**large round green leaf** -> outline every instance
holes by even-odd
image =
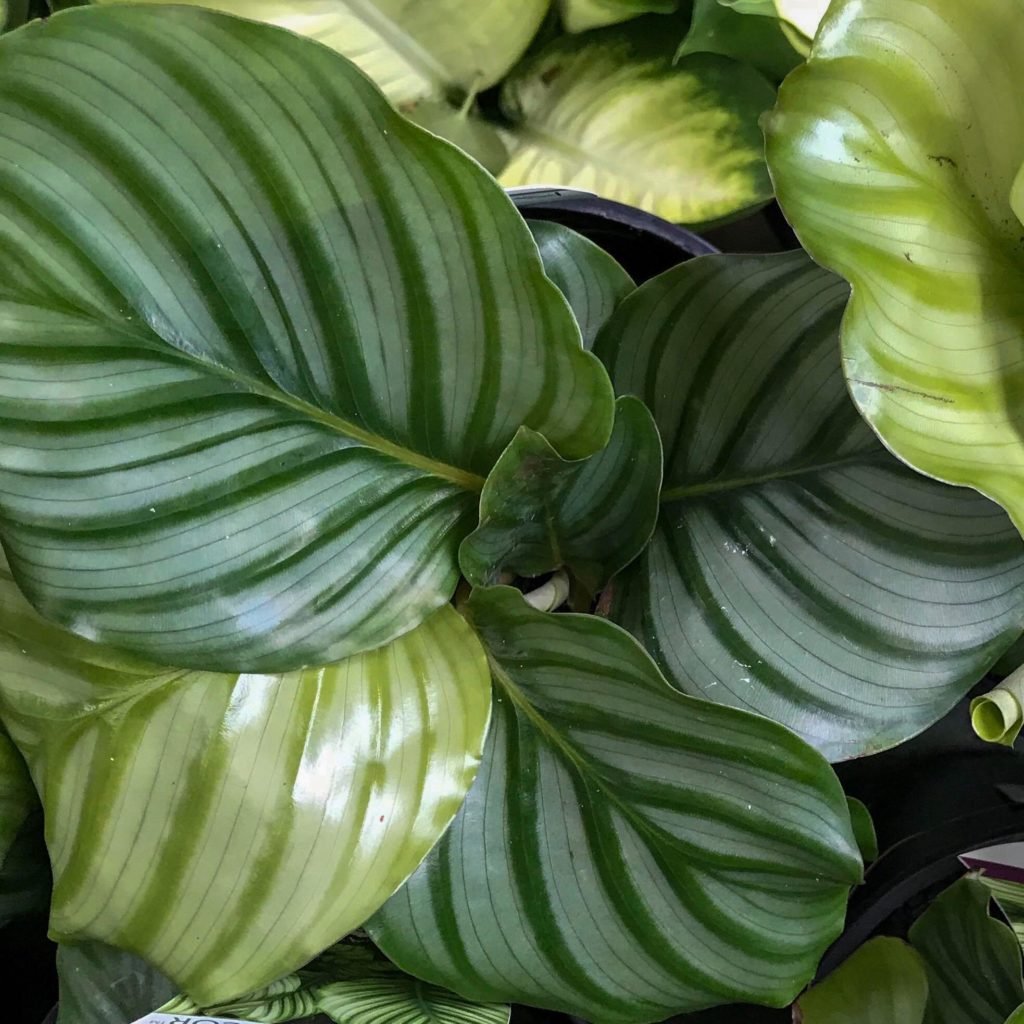
[[[81,634],[170,663],[205,668],[277,671],[330,661],[388,642],[448,600],[457,581],[456,546],[473,525],[476,489],[521,424],[543,433],[566,458],[585,457],[606,443],[614,416],[611,389],[601,365],[584,351],[567,303],[546,276],[528,230],[501,189],[459,151],[404,121],[356,69],[330,50],[279,29],[193,8],[143,6],[72,9],[0,42],[0,325],[0,532],[22,589],[43,613]]]
[[[641,396],[653,413],[666,449],[661,518],[650,547],[620,585],[613,582],[613,616],[639,636],[675,685],[692,694],[760,712],[793,728],[832,760],[855,756],[892,746],[922,730],[951,708],[1019,634],[1024,615],[1024,545],[1000,509],[972,491],[946,487],[910,471],[882,449],[849,400],[840,368],[838,329],[848,292],[843,282],[798,253],[771,256],[709,256],[687,263],[644,285],[621,305],[595,344],[621,393]]]
[[[910,946],[896,938],[879,937],[870,941],[859,949],[835,971],[801,997],[795,1009],[794,1020],[801,1024],[923,1024],[928,997],[928,979],[922,959]]]
[[[467,610],[488,651],[495,685],[495,716],[481,772],[452,828],[412,878],[367,925],[376,942],[405,970],[479,1000],[513,999],[605,1022],[663,1020],[668,1014],[731,1001],[789,1002],[809,979],[824,948],[842,927],[847,889],[860,876],[860,862],[841,788],[825,762],[791,733],[764,719],[673,692],[647,655],[628,634],[598,617],[536,612],[510,587],[474,592]]]
[[[940,895],[915,923],[909,933],[910,941],[924,959],[929,981],[929,998],[925,1024],[1002,1024],[1024,1000],[1021,948],[1013,931],[1005,924],[989,916],[990,892],[980,879],[969,876],[960,880]]]
[[[417,628],[384,648],[322,668],[275,676],[163,671],[62,631],[36,616],[5,571],[0,574],[0,713],[27,759],[46,811],[46,839],[55,875],[50,933],[63,942],[92,938],[141,955],[161,970],[200,1005],[213,1005],[255,991],[301,965],[364,921],[406,878],[448,826],[476,773],[490,714],[487,660],[474,634],[451,607],[441,608]]]
[[[497,583],[505,572],[532,578],[566,566],[591,596],[642,552],[655,528],[662,475],[662,446],[651,414],[639,400],[628,397],[618,400],[616,421],[608,447],[588,459],[571,462],[561,459],[541,435],[522,429],[496,464],[481,494],[479,527],[461,544],[459,557],[463,573],[472,584],[485,586]]]
[[[452,92],[482,90],[499,82],[523,53],[543,21],[550,0],[471,0],[336,0],[140,0],[145,3],[193,4],[280,26],[317,40],[353,60],[398,105],[425,99],[446,99]],[[137,0],[92,0],[96,3],[141,2]]]
[[[500,179],[504,185],[552,184],[580,188],[657,213],[670,220],[696,223],[718,219],[765,202],[772,196],[757,118],[774,103],[774,89],[756,70],[717,55],[699,54],[674,62],[678,36],[665,28],[665,19],[653,16],[623,26],[556,40],[517,68],[503,89],[503,104],[514,125],[511,136],[517,144]]]
[[[1018,527],[1024,529],[1024,378],[1020,356],[1024,324],[1024,235],[1010,195],[1024,158],[1024,118],[1018,116],[1024,79],[1024,7],[1019,0],[990,0],[981,4],[950,0],[835,0],[820,29],[810,62],[787,81],[767,128],[769,158],[782,206],[812,256],[850,279],[854,291],[843,329],[844,367],[855,402],[889,448],[919,470],[942,480],[973,486],[1005,505]]]

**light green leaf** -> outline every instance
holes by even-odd
[[[1017,117],[1023,83],[1024,21],[1019,0],[995,0],[981,5],[954,0],[835,0],[822,27],[810,61],[785,83],[776,112],[767,120],[768,152],[783,209],[815,260],[845,275],[855,288],[843,329],[844,368],[856,404],[890,449],[915,468],[939,479],[975,487],[1004,505],[1019,528],[1024,528],[1024,383],[1020,367],[1020,346],[1024,323],[1024,233],[1011,205],[1011,193],[1024,156],[1024,119]]]
[[[677,51],[677,59],[696,53],[714,53],[733,58],[755,68],[772,80],[779,81],[801,62],[802,58],[792,45],[776,19],[752,16],[724,6],[717,0],[695,0],[693,16],[690,30]]]
[[[369,946],[344,943],[335,947],[312,967],[312,973],[331,979],[317,988],[318,1008],[337,1024],[509,1024],[510,1006],[501,1004],[470,1002],[451,992],[404,974]]]
[[[563,23],[566,30],[571,33],[575,33],[628,21],[641,15],[651,13],[666,14],[673,13],[679,7],[679,0],[558,0]]]
[[[704,54],[673,62],[677,39],[656,16],[616,28],[556,40],[519,66],[505,84],[501,102],[514,124],[511,134],[517,144],[500,181],[507,186],[546,184],[580,188],[648,210],[671,220],[695,223],[714,220],[766,202],[772,195],[763,157],[763,142],[757,119],[773,103],[774,90],[758,72],[722,57]]]
[[[10,34],[0,50],[0,281],[0,530],[19,584],[42,613],[81,634],[168,663],[209,669],[277,671],[332,661],[388,642],[449,600],[457,580],[457,545],[475,524],[476,491],[521,424],[543,433],[565,458],[585,457],[606,444],[615,411],[610,386],[597,360],[582,350],[571,311],[544,272],[530,233],[500,187],[465,156],[399,117],[362,75],[332,51],[279,29],[189,7],[76,8],[53,17],[44,30]]]
[[[868,809],[860,800],[848,796],[847,801],[853,830],[861,856],[865,863],[870,863],[876,860],[879,854],[878,841],[873,821]]]
[[[43,825],[41,807],[24,760],[7,734],[0,725],[0,928],[21,915],[45,909],[49,898],[50,880],[48,862],[42,836]]]
[[[1007,1019],[1006,1024],[1024,1024],[1024,1003]]]
[[[657,518],[662,472],[661,442],[651,414],[638,399],[624,398],[618,401],[616,422],[608,448],[584,461],[570,462],[561,459],[541,435],[522,429],[493,469],[481,494],[480,525],[462,544],[459,557],[463,573],[473,585],[496,584],[504,571],[531,578],[566,566],[590,595],[637,557],[649,541]]]
[[[129,1024],[160,1006],[174,993],[174,986],[166,977],[139,957],[97,942],[58,945],[56,960],[60,995],[57,1024]]]
[[[848,293],[844,284],[798,252],[772,256],[713,256],[694,260],[647,283],[623,302],[594,347],[608,365],[618,392],[640,396],[654,415],[665,446],[665,478],[660,522],[647,552],[612,588],[612,615],[637,634],[675,685],[689,693],[759,712],[790,727],[835,761],[899,744],[937,720],[963,696],[1019,633],[1024,612],[1024,546],[1001,510],[972,491],[949,488],[913,473],[885,452],[850,403],[842,376],[836,337]]]
[[[970,705],[971,723],[976,734],[984,741],[1012,747],[1024,726],[1024,666],[1020,666],[991,691],[972,700]]]
[[[322,668],[275,676],[163,671],[68,634],[38,618],[5,573],[0,575],[0,713],[27,759],[46,811],[46,838],[55,875],[50,932],[60,941],[95,939],[143,955],[202,1007],[228,1001],[261,988],[305,963],[369,916],[406,878],[447,827],[477,771],[491,705],[486,660],[475,636],[451,607],[441,608],[415,630],[383,648]]]
[[[315,39],[354,61],[396,105],[426,99],[446,99],[453,91],[475,92],[497,84],[521,56],[543,21],[550,0],[474,0],[469,8],[464,0],[141,0],[147,3],[187,3],[273,24]],[[136,0],[93,0],[98,3],[140,2]]]
[[[457,110],[444,100],[425,100],[401,109],[402,113],[419,126],[451,142],[478,161],[486,170],[495,175],[499,174],[508,161],[508,151],[497,129],[472,113]]]
[[[909,940],[925,960],[929,983],[929,998],[925,1024],[1001,1024],[1024,1000],[1021,949],[1012,930],[988,915],[990,892],[979,879],[969,876],[960,880],[939,896],[910,929]]]
[[[928,997],[928,979],[922,959],[913,949],[899,939],[882,937],[873,939],[860,948],[834,972],[800,997],[793,1018],[801,1024],[922,1024]]]
[[[778,16],[775,6],[775,0],[717,0],[718,3],[741,14],[774,17]]]
[[[624,297],[635,289],[635,283],[615,259],[593,242],[571,229],[556,223],[529,221],[528,225],[538,246],[547,276],[558,286],[571,306],[582,334],[584,349],[591,350],[598,331]]]
[[[687,697],[671,690],[650,659],[627,633],[594,616],[537,613],[510,587],[473,592],[466,608],[489,653],[496,688],[493,724],[482,770],[452,828],[406,885],[366,926],[374,939],[400,968],[477,1000],[513,1000],[606,1022],[660,1021],[670,1014],[736,1000],[786,1005],[809,979],[824,948],[841,930],[848,886],[860,877],[860,863],[842,792],[827,763],[790,733],[762,718]]]

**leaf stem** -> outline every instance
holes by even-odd
[[[570,587],[568,576],[564,570],[560,570],[554,574],[541,586],[523,595],[526,602],[536,609],[543,612],[552,612],[564,604],[569,597]]]

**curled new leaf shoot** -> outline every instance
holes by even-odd
[[[972,701],[970,709],[972,726],[976,734],[984,741],[1012,747],[1024,726],[1024,664],[1005,679],[991,692]]]

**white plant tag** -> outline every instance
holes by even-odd
[[[154,1012],[137,1019],[133,1024],[255,1024],[255,1022],[240,1021],[235,1019],[177,1014],[169,1014]]]

